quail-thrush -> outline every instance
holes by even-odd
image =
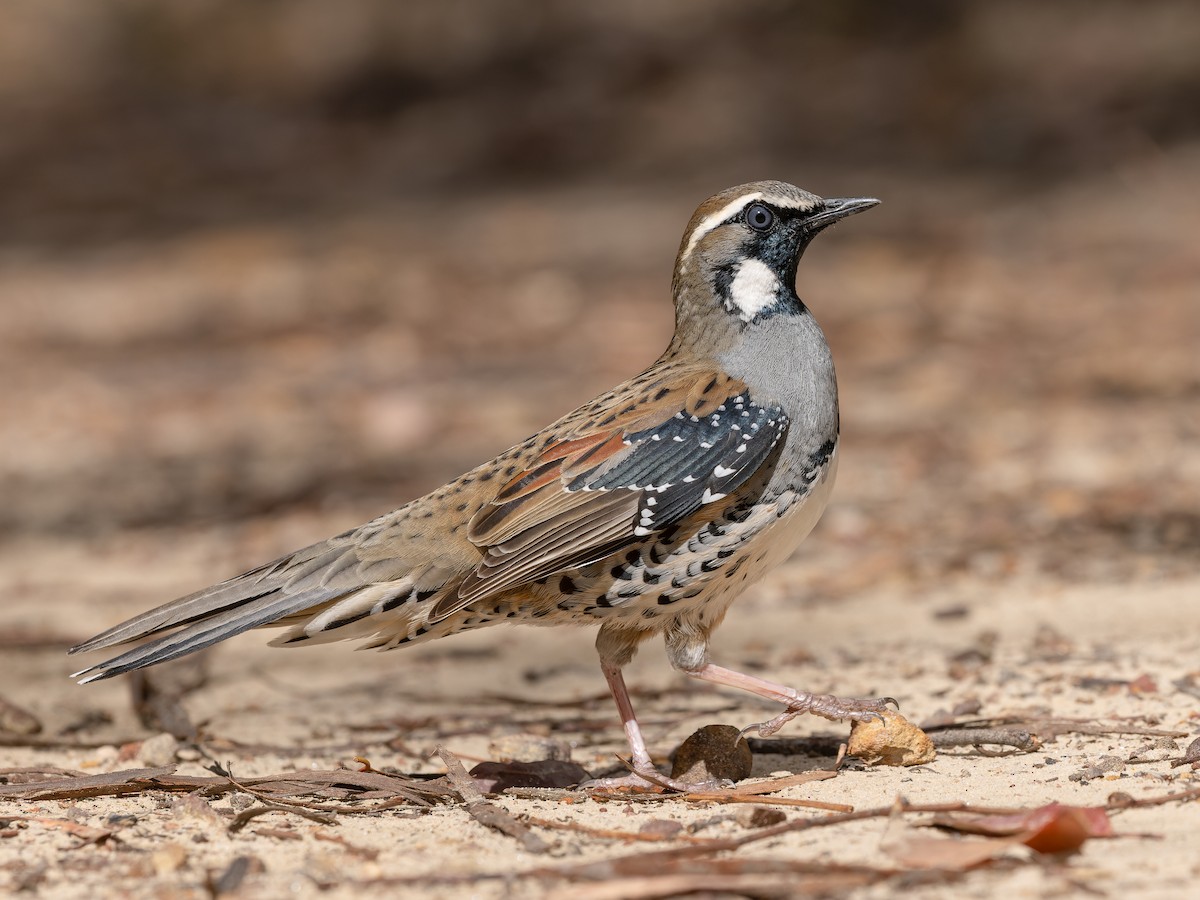
[[[798,261],[814,236],[832,223],[877,204],[875,199],[824,199],[785,183],[759,182],[728,189],[704,202],[692,215],[674,269],[675,332],[666,351],[649,368],[439,489],[357,528],[149,611],[72,648],[73,654],[151,637],[150,641],[76,674],[85,683],[180,657],[259,626],[286,628],[272,643],[283,647],[352,638],[386,650],[498,623],[599,625],[596,647],[630,745],[633,769],[660,783],[641,735],[621,672],[644,639],[661,633],[671,665],[701,680],[746,690],[784,705],[783,713],[758,727],[768,734],[803,712],[835,719],[872,719],[885,702],[814,695],[715,665],[708,657],[709,636],[745,587],[788,557],[816,523],[830,494],[836,469],[839,417],[834,368],[822,330],[793,288]]]

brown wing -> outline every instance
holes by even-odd
[[[716,502],[735,490],[757,471],[786,432],[789,418],[777,405],[756,403],[743,383],[717,373],[693,371],[648,384],[644,395],[607,400],[581,427],[545,449],[526,470],[514,476],[471,521],[468,538],[486,553],[474,572],[465,579],[456,595],[441,599],[430,617],[441,618],[479,599],[529,583],[559,571],[584,566],[606,556],[625,545],[643,541],[707,503]]]

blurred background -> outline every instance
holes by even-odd
[[[442,0],[297,2],[8,0],[0,40],[0,559],[6,640],[73,640],[140,609],[386,511],[511,444],[653,360],[670,337],[670,270],[683,226],[699,201],[726,186],[763,177],[791,181],[825,196],[876,195],[884,205],[821,237],[802,264],[798,288],[827,330],[843,384],[843,467],[831,512],[793,565],[803,584],[787,602],[830,602],[885,584],[910,596],[988,602],[999,584],[1134,584],[1194,572],[1200,544],[1200,7],[1184,0],[989,4],[666,0],[595,3]]]

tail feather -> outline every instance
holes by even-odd
[[[455,568],[426,563],[414,568],[412,562],[394,555],[363,561],[350,534],[305,548],[228,580],[167,603],[124,622],[68,650],[71,655],[151,638],[148,642],[74,674],[83,683],[100,680],[187,655],[254,628],[282,625],[290,629],[271,644],[288,645],[369,637],[380,631],[406,634],[413,629],[409,620],[419,616],[445,593],[456,590],[458,582]]]
[[[175,659],[207,647],[248,630],[270,624],[301,609],[320,605],[340,593],[330,589],[288,595],[277,589],[242,601],[232,607],[213,612],[176,631],[134,648],[118,656],[75,673],[81,684],[108,678],[137,669]],[[137,631],[132,622],[115,630],[133,630],[138,637],[155,632]],[[75,648],[71,652],[86,649],[93,641]],[[95,646],[110,646],[107,641]]]
[[[68,650],[73,655],[160,635],[154,640],[75,674],[83,682],[98,680],[185,655],[250,629],[275,624],[293,624],[321,611],[324,607],[363,586],[353,575],[354,548],[340,541],[335,544],[323,542],[285,556],[233,578],[172,601],[125,621]],[[327,567],[334,577],[320,577]]]
[[[285,557],[223,582],[171,601],[119,624],[71,648],[67,653],[74,654],[109,647],[150,636],[165,630],[199,621],[216,614],[272,594],[280,587],[271,576],[276,575],[290,562],[291,557]]]

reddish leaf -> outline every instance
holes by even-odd
[[[1142,674],[1128,684],[1128,689],[1132,695],[1140,695],[1153,694],[1158,692],[1158,688],[1153,678],[1148,674]]]
[[[935,818],[935,824],[962,832],[1000,837],[1015,837],[1017,841],[1041,853],[1059,853],[1075,851],[1089,838],[1110,836],[1114,833],[1105,808],[1075,807],[1052,803],[1042,807],[1013,814],[966,818],[941,816]]]
[[[1029,828],[1021,837],[1021,842],[1040,853],[1061,853],[1077,851],[1090,837],[1108,837],[1113,835],[1111,822],[1105,809],[1101,807],[1076,807],[1051,804],[1029,813]]]

